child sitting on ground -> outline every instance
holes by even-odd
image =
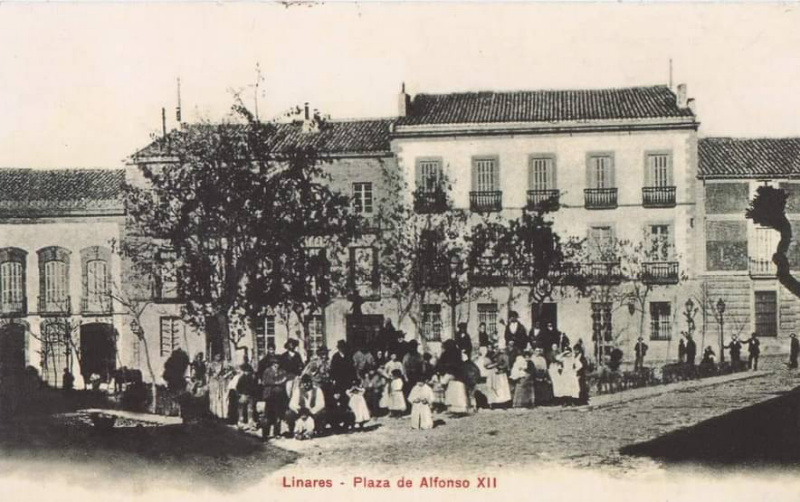
[[[433,429],[433,423],[431,407],[434,398],[432,388],[426,382],[421,380],[413,387],[409,394],[409,401],[412,405],[411,414],[411,429]]]
[[[315,423],[314,419],[307,408],[301,408],[299,411],[299,418],[295,421],[294,430],[294,437],[299,440],[307,440],[313,437],[315,429]]]

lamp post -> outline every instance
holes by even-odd
[[[726,307],[725,302],[720,298],[716,305],[716,309],[719,317],[720,335],[720,362],[724,363],[725,359],[724,358],[724,314]]]

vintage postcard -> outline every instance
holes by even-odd
[[[0,499],[5,500],[330,500],[491,500],[501,498],[560,500],[797,500],[800,468],[800,120],[800,7],[794,4],[387,2],[176,3],[170,2],[4,3],[0,3]]]

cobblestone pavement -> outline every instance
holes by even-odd
[[[379,419],[377,430],[320,438],[310,441],[278,440],[275,445],[301,453],[302,457],[289,468],[337,467],[351,469],[380,467],[389,474],[413,470],[434,470],[456,465],[461,472],[545,465],[555,467],[601,468],[613,475],[629,472],[633,469],[657,469],[662,466],[652,459],[624,456],[618,452],[623,446],[643,442],[729,412],[765,401],[800,385],[800,375],[774,364],[772,369],[754,374],[749,378],[700,387],[680,386],[670,392],[615,404],[610,402],[600,407],[558,408],[539,408],[531,410],[504,410],[482,411],[473,416],[455,419],[439,416],[444,422],[431,431],[411,431],[405,419]]]

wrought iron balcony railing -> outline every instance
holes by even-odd
[[[431,214],[442,213],[447,210],[447,198],[445,192],[437,190],[433,191],[417,191],[414,195],[415,198],[414,203],[415,211],[420,214]]]
[[[584,190],[585,196],[585,209],[612,209],[616,208],[618,204],[617,202],[618,188],[593,188]]]
[[[592,285],[619,284],[622,278],[620,262],[590,262],[588,263],[577,264],[572,267],[572,274],[575,279],[583,280],[587,284]]]
[[[676,186],[660,186],[656,187],[642,187],[643,206],[647,208],[666,208],[675,207],[676,203]]]
[[[49,298],[46,296],[38,296],[38,310],[40,314],[67,314],[71,313],[71,297],[67,296],[56,299]]]
[[[777,267],[770,259],[762,258],[755,258],[749,257],[749,275],[752,277],[775,277],[777,273]]]
[[[469,272],[469,280],[471,285],[484,287],[495,286],[500,286],[506,284],[509,278],[506,273],[507,267],[503,266],[496,257],[481,257],[477,259],[474,267]]]
[[[677,284],[679,281],[679,263],[676,261],[669,261],[667,262],[644,262],[642,265],[642,279],[645,284]]]
[[[559,208],[559,204],[560,194],[559,190],[529,190],[527,193],[527,206],[529,210],[537,210],[547,206],[550,209],[555,210]]]
[[[472,191],[470,194],[470,207],[472,211],[484,213],[489,212],[498,212],[502,210],[502,191]]]
[[[82,298],[81,305],[81,310],[83,314],[107,314],[113,312],[113,303],[110,297],[106,296],[100,297]]]
[[[0,315],[5,316],[12,316],[27,315],[27,298],[23,296],[21,300],[13,301],[4,301],[0,302]]]

